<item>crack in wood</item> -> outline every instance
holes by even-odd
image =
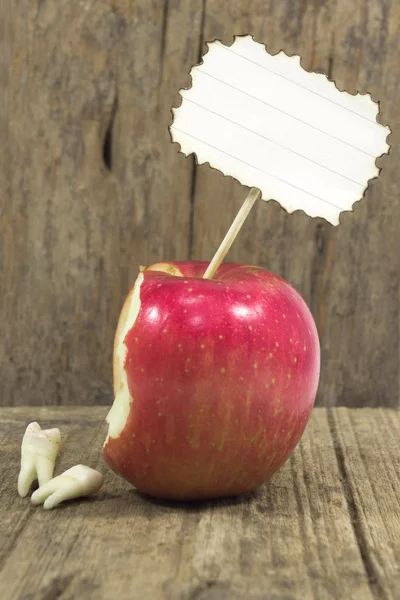
[[[113,165],[113,157],[112,153],[113,139],[113,133],[118,105],[118,98],[116,94],[113,103],[108,123],[104,137],[103,146],[103,157],[104,163],[106,167],[109,171],[112,171]]]
[[[163,78],[164,65],[165,57],[166,44],[168,23],[168,16],[169,0],[164,0],[163,12],[162,19],[161,38],[160,49],[160,62],[159,85],[159,91],[161,86]]]
[[[189,232],[188,253],[189,260],[193,260],[194,240],[194,229],[195,225],[194,222],[196,186],[197,176],[197,163],[194,155],[192,158],[192,172],[190,194]],[[206,11],[206,4],[207,0],[202,0],[200,28],[198,55],[198,63],[200,63],[202,59],[205,29]]]
[[[349,483],[344,450],[338,436],[334,416],[333,408],[327,408],[327,418],[334,448],[342,486],[355,538],[371,592],[375,599],[380,599],[389,600],[389,597],[385,589],[382,585],[377,574],[373,563],[370,557],[368,546],[361,523],[356,501],[350,484]]]

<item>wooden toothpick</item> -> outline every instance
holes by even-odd
[[[237,215],[225,237],[208,267],[203,277],[206,279],[212,279],[229,250],[242,226],[255,203],[260,196],[260,190],[256,188],[252,188],[249,193]]]

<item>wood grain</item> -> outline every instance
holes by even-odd
[[[109,388],[111,351],[109,343],[114,329],[113,317],[119,308],[118,277],[119,248],[115,241],[119,234],[118,206],[119,192],[116,180],[106,169],[102,155],[103,140],[112,112],[115,93],[115,46],[120,34],[121,22],[104,0],[97,2],[95,11],[85,10],[83,3],[67,1],[60,6],[53,2],[32,2],[21,0],[15,13],[8,93],[9,97],[8,186],[5,198],[2,192],[2,218],[0,222],[2,290],[0,309],[2,327],[0,357],[3,388],[2,402],[7,404],[32,403],[80,403],[88,399],[102,401],[110,396]]]
[[[110,402],[112,341],[122,302],[137,275],[139,266],[169,256],[185,257],[188,253],[192,161],[178,160],[176,151],[172,151],[168,130],[171,108],[191,66],[198,58],[198,34],[202,13],[196,2],[100,1],[95,3],[68,1],[61,5],[52,0],[43,2],[20,1],[14,25],[14,44],[7,44],[11,57],[8,82],[10,139],[5,170],[10,180],[8,189],[2,187],[2,217],[0,225],[2,288],[0,303],[1,338],[0,373],[3,380],[2,404],[72,404]]]
[[[382,103],[382,120],[393,128],[391,155],[380,162],[384,168],[380,179],[372,183],[364,201],[354,206],[354,213],[343,214],[341,226],[334,228],[322,220],[310,219],[300,212],[288,216],[275,202],[258,203],[227,258],[262,265],[285,277],[306,299],[318,325],[322,349],[322,370],[318,404],[329,405],[400,407],[399,287],[400,257],[398,246],[400,223],[398,148],[400,122],[399,81],[400,4],[389,0],[337,0],[330,2],[295,0],[201,0],[97,0],[36,1],[20,0],[16,3],[0,2],[0,132],[3,140],[0,150],[0,373],[3,389],[0,405],[111,403],[111,346],[120,308],[141,264],[171,259],[211,259],[247,193],[243,187],[206,166],[195,167],[193,156],[185,159],[170,142],[168,127],[171,121],[170,107],[179,104],[178,89],[190,86],[189,69],[206,50],[204,42],[216,38],[230,44],[234,34],[251,32],[273,52],[280,50],[301,55],[305,69],[322,70],[350,92],[369,92]]]
[[[101,458],[101,447],[106,433],[104,407],[3,408],[0,424],[0,450],[2,458],[0,469],[0,595],[3,600],[39,600],[56,598],[172,600],[245,600],[344,599],[364,600],[382,598],[394,600],[398,597],[400,570],[399,494],[400,490],[398,449],[400,441],[400,413],[386,410],[315,409],[305,435],[289,461],[269,482],[247,497],[205,503],[179,504],[160,502],[140,495],[123,480],[107,470]],[[20,445],[26,424],[35,419],[44,427],[59,426],[63,435],[62,449],[56,465],[56,474],[79,462],[98,468],[105,474],[105,485],[94,498],[67,503],[48,512],[17,496],[16,483],[19,467]]]
[[[355,524],[358,542],[370,583],[379,598],[397,598],[400,590],[400,498],[399,494],[400,478],[400,459],[398,450],[400,437],[400,422],[399,413],[382,410],[347,411],[342,408],[330,413],[335,445],[350,513]]]

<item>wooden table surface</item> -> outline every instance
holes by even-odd
[[[206,503],[176,504],[156,501],[141,495],[123,480],[107,470],[101,456],[101,449],[107,430],[104,407],[78,408],[1,408],[0,427],[0,600],[106,599],[227,600],[353,599],[400,599],[400,413],[386,409],[315,409],[303,439],[291,458],[273,479],[248,497]],[[63,436],[62,448],[56,466],[56,474],[80,462],[105,472],[105,485],[94,498],[67,503],[49,512],[31,505],[29,499],[18,498],[16,486],[20,457],[20,444],[26,425],[36,419],[44,427],[59,426]]]

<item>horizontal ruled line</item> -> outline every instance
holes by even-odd
[[[290,83],[299,87],[345,110],[371,123],[375,124],[378,122],[363,115],[345,106],[340,104],[329,98],[299,83],[274,70],[259,63],[221,44],[216,44],[216,47],[229,52],[277,76],[282,78]],[[312,72],[308,72],[308,73],[317,75],[319,73]]]
[[[221,153],[258,171],[297,190],[306,194],[341,211],[345,210],[345,209],[307,191],[278,177],[259,168],[235,156],[230,154],[223,150],[188,133],[178,128],[171,124],[170,128],[183,134]]]
[[[295,120],[300,122],[309,127],[329,137],[370,157],[375,158],[375,156],[364,150],[353,145],[348,142],[329,133],[295,116],[290,114],[279,108],[261,99],[222,80],[214,76],[202,69],[198,67],[193,67],[193,69],[217,81],[222,84],[227,86],[275,110]]]
[[[348,177],[347,176],[332,169],[296,151],[257,132],[210,109],[184,96],[184,100],[189,102],[216,116],[229,122],[253,134],[274,144],[279,147],[284,149],[322,168],[346,180],[359,186],[364,189],[365,185]]]

